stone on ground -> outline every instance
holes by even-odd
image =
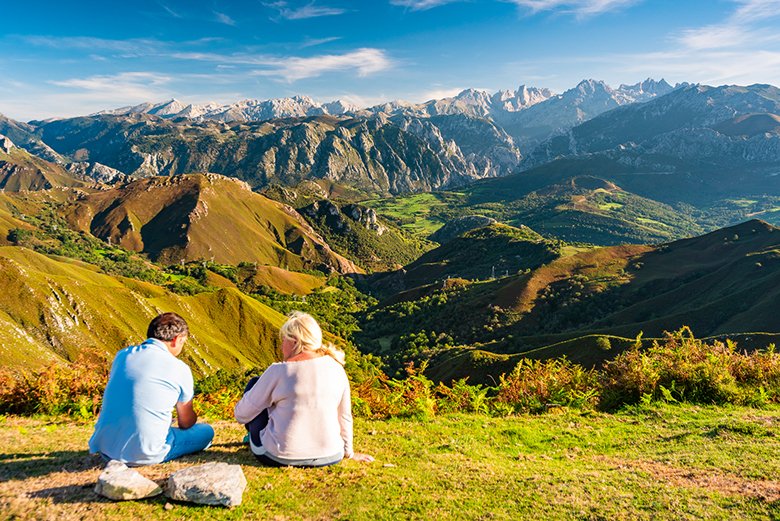
[[[95,493],[114,500],[130,500],[141,499],[156,496],[163,492],[159,485],[153,481],[146,478],[136,471],[127,467],[124,463],[112,459],[107,465],[99,477],[95,489]]]
[[[166,493],[171,499],[209,505],[222,505],[231,507],[240,505],[247,482],[240,465],[231,465],[221,462],[213,462],[188,468],[176,472],[169,477]]]

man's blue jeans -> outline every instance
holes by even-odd
[[[170,450],[163,461],[167,462],[185,455],[201,451],[209,447],[214,437],[214,430],[210,425],[203,423],[197,423],[188,429],[171,428],[171,432],[173,439]]]

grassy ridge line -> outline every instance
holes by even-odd
[[[435,381],[450,381],[468,377],[471,383],[484,383],[497,382],[500,376],[510,372],[522,359],[545,360],[556,359],[564,357],[570,361],[588,368],[597,367],[633,346],[639,341],[643,347],[650,347],[654,342],[663,343],[666,339],[658,337],[629,338],[613,335],[596,333],[567,339],[515,353],[500,353],[491,351],[491,344],[472,348],[455,348],[444,351],[432,357],[426,374]],[[702,342],[709,343],[730,340],[736,343],[739,351],[763,349],[770,345],[780,345],[780,333],[748,332],[712,336],[701,338]],[[526,340],[520,337],[518,341]]]
[[[117,503],[97,497],[91,490],[103,463],[85,451],[92,423],[64,423],[7,417],[0,420],[0,458],[0,509],[13,519],[171,519],[350,519],[355,520],[434,519],[551,519],[682,520],[705,519],[773,519],[780,515],[780,460],[772,456],[780,451],[780,408],[769,409],[663,406],[633,409],[616,414],[580,414],[565,410],[557,415],[494,418],[471,414],[446,415],[423,422],[412,418],[383,421],[356,420],[356,447],[377,457],[375,464],[363,465],[348,461],[324,469],[278,469],[259,467],[240,440],[243,430],[233,422],[217,422],[215,445],[206,452],[174,462],[138,469],[151,479],[163,479],[176,470],[212,460],[241,465],[248,481],[242,506],[232,510],[174,503],[172,512],[165,509],[165,498]]]
[[[158,312],[170,310],[178,312],[186,317],[191,326],[191,339],[185,356],[197,373],[206,373],[220,367],[233,368],[265,366],[274,360],[278,346],[278,329],[284,321],[283,315],[234,289],[228,288],[187,297],[176,295],[150,283],[98,273],[96,268],[81,262],[61,259],[57,260],[19,247],[0,247],[0,306],[4,311],[0,318],[8,325],[1,334],[6,341],[0,353],[0,363],[9,367],[38,366],[51,360],[51,356],[40,356],[45,351],[60,358],[73,359],[82,349],[94,349],[112,352],[142,340],[149,320]]]

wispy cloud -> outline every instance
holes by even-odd
[[[393,63],[383,50],[371,48],[363,48],[344,54],[333,54],[308,57],[297,57],[269,60],[263,64],[269,68],[253,72],[257,75],[278,77],[288,82],[292,82],[303,79],[320,76],[326,73],[335,72],[356,71],[359,77],[363,77],[389,69]]]
[[[103,94],[107,93],[120,99],[148,99],[156,96],[159,87],[170,83],[171,77],[154,72],[125,72],[114,75],[101,75],[48,82],[54,85],[82,91],[87,91],[91,94]]]
[[[528,9],[533,13],[548,11],[556,11],[583,17],[601,14],[621,9],[637,3],[642,0],[505,0],[520,7]]]
[[[721,23],[685,30],[677,38],[685,47],[698,50],[732,48],[739,47],[748,44],[766,43],[772,41],[780,41],[776,27],[767,27],[766,22],[771,21],[780,17],[780,0],[738,0],[734,11],[726,20]]]
[[[413,11],[426,10],[448,4],[457,2],[463,0],[392,0],[389,2],[393,5],[405,7],[410,9]]]
[[[108,39],[92,37],[66,37],[44,36],[26,36],[22,39],[31,45],[47,47],[58,49],[66,49],[96,51],[96,50],[129,53],[156,53],[167,44],[158,40],[137,38],[121,40]]]
[[[307,39],[300,44],[300,48],[304,48],[317,46],[340,40],[343,38],[341,37],[324,37],[326,38],[312,39]]]
[[[497,0],[507,3],[511,3],[528,10],[533,14],[546,11],[554,11],[583,17],[600,14],[620,9],[636,3],[642,0]],[[390,4],[408,8],[414,11],[425,10],[467,0],[390,0]]]
[[[214,11],[214,14],[217,22],[225,25],[234,26],[236,25],[236,21],[225,13]]]
[[[292,7],[285,1],[279,1],[275,2],[263,4],[268,7],[276,9],[280,17],[289,20],[298,20],[305,19],[328,16],[337,16],[345,13],[346,9],[335,7],[317,5],[313,2],[297,7]]]
[[[462,87],[452,88],[437,88],[430,90],[424,91],[418,94],[412,96],[412,100],[421,102],[436,99],[441,99],[454,97],[464,90]]]
[[[355,71],[359,77],[363,77],[386,70],[393,66],[393,62],[384,50],[373,48],[362,48],[342,54],[325,54],[306,57],[239,54],[197,53],[196,52],[174,53],[172,57],[183,60],[217,62],[218,66],[233,65],[249,66],[253,68],[251,75],[277,77],[288,82],[292,82],[307,78],[317,77],[330,72],[338,72]]]
[[[184,17],[182,15],[176,11],[175,11],[169,6],[161,2],[159,4],[162,9],[171,16],[171,17],[180,19]]]

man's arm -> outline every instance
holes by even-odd
[[[178,428],[183,429],[187,429],[193,426],[197,421],[197,415],[193,408],[192,400],[185,402],[177,402],[176,407]]]

